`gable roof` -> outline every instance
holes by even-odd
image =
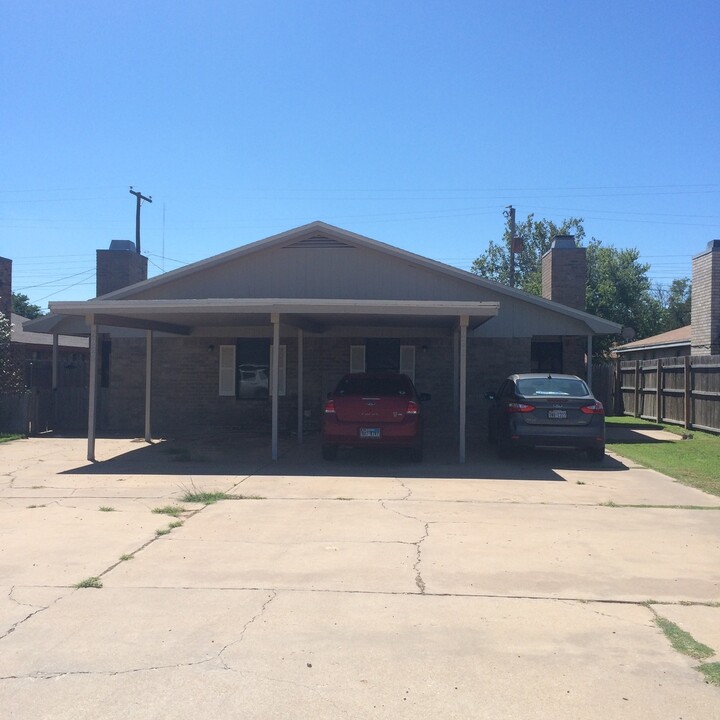
[[[165,286],[263,251],[278,247],[357,247],[369,249],[403,261],[412,265],[506,297],[515,299],[584,322],[592,332],[611,334],[619,332],[621,328],[619,324],[599,318],[590,314],[499,283],[402,249],[320,221],[310,223],[225,252],[104,295],[96,300],[109,301],[131,300],[141,294],[147,299],[147,292],[160,289]],[[51,303],[51,308],[57,307],[61,313],[62,303]]]
[[[46,334],[39,332],[32,332],[24,329],[24,325],[32,320],[15,313],[11,313],[11,324],[10,337],[11,343],[47,347],[52,347],[53,343],[52,337]],[[59,346],[64,349],[88,350],[89,345],[87,338],[63,335],[59,335],[58,340]]]

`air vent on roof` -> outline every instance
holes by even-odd
[[[322,236],[314,236],[312,237],[303,239],[285,246],[285,248],[350,248],[354,246],[333,238]]]

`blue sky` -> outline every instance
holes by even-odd
[[[114,239],[134,239],[135,199],[127,192],[130,185],[154,199],[142,209],[142,245],[153,275],[318,219],[465,269],[503,232],[503,207],[513,204],[519,220],[531,212],[558,222],[569,216],[584,217],[587,234],[619,248],[636,247],[659,283],[690,274],[690,258],[720,234],[720,42],[720,5],[716,2],[461,2],[417,1],[140,2],[1,2],[0,47],[0,255],[13,258],[14,288],[42,306],[51,301],[93,297],[95,252]]]

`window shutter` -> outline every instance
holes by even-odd
[[[286,396],[286,345],[281,344],[279,347],[279,396]],[[272,384],[273,378],[273,368],[272,363],[273,359],[272,344],[270,347],[270,376],[269,380],[270,396],[273,394],[273,388]]]
[[[350,373],[356,373],[365,372],[365,345],[351,345],[350,350]]]
[[[234,345],[221,345],[219,348],[219,396],[235,396],[235,387],[236,371],[235,367],[236,349]]]
[[[400,373],[407,374],[414,383],[415,381],[415,346],[405,345],[400,347],[400,356],[399,367]]]

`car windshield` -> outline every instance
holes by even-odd
[[[516,382],[517,393],[525,397],[558,396],[581,397],[586,397],[591,395],[587,385],[581,379],[546,377],[548,378],[534,378],[518,379]]]
[[[336,389],[335,394],[341,396],[362,396],[366,397],[373,396],[410,396],[412,392],[412,386],[409,379],[405,376],[389,377],[350,376],[342,379]]]

